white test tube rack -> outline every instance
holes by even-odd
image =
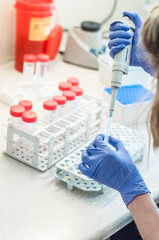
[[[78,166],[81,161],[81,155],[83,151],[87,148],[90,142],[91,141],[89,141],[81,147],[60,161],[56,164],[56,174],[57,178],[66,183],[67,187],[70,191],[75,187],[88,192],[98,192],[103,193],[105,186],[101,184],[96,182],[93,180],[82,174],[78,168]],[[145,155],[145,147],[147,143],[147,139],[144,134],[140,133],[137,132],[137,131],[119,124],[113,124],[112,127],[111,132],[111,136],[112,136],[121,140],[128,151],[134,162],[141,161]]]
[[[41,117],[38,121],[37,130],[34,135],[29,134],[21,129],[16,128],[10,124],[8,124],[7,135],[7,142],[6,153],[13,158],[18,160],[32,167],[41,171],[45,171],[48,169],[60,160],[85,143],[90,139],[95,136],[97,132],[103,128],[105,112],[107,105],[98,100],[92,98],[88,96],[84,95],[82,101],[82,106],[78,109],[74,110],[56,121],[45,125]],[[30,141],[29,148],[25,144],[25,140]],[[43,113],[37,111],[36,111],[38,115]]]

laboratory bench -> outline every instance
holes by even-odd
[[[0,239],[7,240],[68,240],[105,240],[133,220],[122,200],[119,193],[109,188],[105,188],[104,193],[83,192],[75,187],[72,192],[67,189],[66,184],[56,178],[56,169],[54,166],[45,172],[40,172],[4,154],[6,129],[7,121],[9,114],[9,106],[0,101],[1,118],[0,123],[1,142],[0,147]],[[104,85],[99,79],[99,72],[65,63],[62,61],[61,56],[58,56],[55,61],[50,64],[50,68],[46,82],[51,80],[56,86],[59,81],[64,81],[69,77],[73,76],[80,79],[80,85],[83,87],[86,94],[101,99]],[[147,159],[138,163],[139,168],[151,192],[152,196],[157,204],[159,201],[159,163],[157,153],[150,151],[149,168],[147,168]],[[13,61],[0,65],[0,92],[5,85],[11,85],[16,81],[22,79],[22,74],[15,70]],[[139,130],[146,132],[146,125],[138,125]]]

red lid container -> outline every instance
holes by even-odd
[[[15,5],[15,9],[16,8],[27,11],[32,11],[43,12],[47,12],[44,14],[48,14],[48,12],[52,12],[54,7],[53,1],[51,0],[46,0],[48,1],[42,0],[37,0],[39,1],[33,0],[17,0]]]
[[[82,96],[83,94],[83,89],[80,87],[73,86],[75,87],[71,87],[70,91],[74,92],[76,95],[77,96]]]
[[[26,111],[29,110],[31,110],[33,107],[32,101],[28,100],[22,100],[19,102],[19,106],[20,105],[24,107]]]
[[[79,79],[74,77],[71,77],[67,79],[67,82],[72,84],[72,86],[78,86],[79,84]]]
[[[35,57],[37,57],[37,61],[42,62],[47,62],[51,59],[50,58],[47,54],[39,54]]]
[[[64,91],[63,93],[63,97],[64,95],[67,99],[67,101],[71,101],[75,99],[76,95],[74,92],[70,91]]]
[[[26,109],[22,106],[18,105],[13,105],[15,106],[11,106],[10,109],[10,115],[14,117],[18,117],[17,118],[22,116],[22,114],[25,110]]]
[[[37,59],[36,55],[32,54],[26,54],[23,56],[23,60],[24,62],[35,63]]]
[[[37,116],[36,112],[32,111],[24,111],[22,114],[22,120],[27,123],[33,123],[37,121]]]
[[[45,110],[52,111],[56,110],[57,106],[57,102],[53,100],[47,100],[43,102],[43,107]]]
[[[70,90],[70,89],[72,86],[73,85],[67,82],[60,82],[59,85],[59,90],[64,91]]]
[[[22,72],[23,68],[23,58],[24,54],[29,53],[35,54],[46,53],[48,45],[48,40],[50,36],[50,31],[53,30],[52,21],[54,17],[56,22],[57,19],[56,14],[56,10],[55,5],[53,0],[16,0],[15,6],[16,10],[16,26],[15,60],[15,65],[16,69]],[[57,43],[51,45],[54,51],[58,52]],[[51,39],[54,41],[54,38]]]
[[[53,99],[53,100],[57,102],[58,105],[64,105],[66,103],[67,99],[65,96],[56,95],[58,96],[54,96]]]

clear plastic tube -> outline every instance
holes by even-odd
[[[54,96],[53,99],[53,100],[57,102],[58,106],[57,107],[57,118],[59,118],[66,114],[67,112],[66,106],[66,102],[67,100],[65,96],[57,95],[58,96]]]
[[[49,56],[46,54],[38,54],[37,57],[36,67],[36,71],[35,75],[36,77],[36,81],[41,83],[42,82],[45,80],[48,70],[48,68]]]
[[[22,125],[22,121],[21,117],[15,117],[11,116],[9,122],[9,123],[15,127],[16,128],[20,128]]]
[[[32,82],[34,77],[35,71],[36,60],[36,56],[32,54],[25,54],[23,58],[23,77],[24,79],[26,84]]]
[[[22,106],[18,105],[13,105],[15,106],[11,106],[10,109],[10,114],[11,116],[9,122],[10,124],[17,128],[21,128],[22,126],[22,114],[25,110],[26,109]]]
[[[53,100],[46,100],[43,102],[44,116],[44,120],[47,124],[52,123],[55,121],[56,117],[57,102]]]
[[[70,112],[72,112],[73,111],[75,106],[75,102],[76,94],[74,92],[70,91],[64,91],[63,94],[63,96],[65,96],[67,100],[66,107],[67,113]]]
[[[75,107],[77,109],[82,105],[83,91],[84,90],[80,87],[76,86],[73,87],[69,90],[73,92],[76,94]]]
[[[34,135],[37,129],[36,128],[37,115],[36,112],[32,111],[25,111],[22,113],[23,129],[24,131],[32,135]]]

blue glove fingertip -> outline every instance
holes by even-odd
[[[105,135],[102,133],[100,134],[99,135],[100,137],[101,135],[101,139],[104,140],[105,139]],[[98,136],[98,135],[97,135],[97,136]]]
[[[111,145],[118,151],[122,149],[123,149],[123,145],[121,141],[120,140],[113,137],[109,136],[109,140],[108,140],[110,144]]]
[[[87,168],[85,164],[83,162],[81,163],[80,163],[78,167],[79,169],[82,173],[83,174],[87,176],[90,174],[88,174],[89,168]]]
[[[132,22],[136,25],[134,26],[138,26],[142,25],[142,21],[143,22],[141,18],[140,17],[137,12],[130,12],[124,11],[123,14],[124,16],[128,16],[129,17],[131,21],[134,21]]]
[[[95,143],[97,141],[104,141],[105,135],[101,133],[102,134],[98,134],[95,139]]]
[[[105,149],[107,146],[105,142],[104,141],[105,135],[104,134],[100,134],[96,136],[94,143],[96,148],[98,148]]]
[[[127,25],[120,22],[114,22],[116,23],[112,23],[109,28],[110,31],[117,31],[122,30],[126,31],[130,30],[130,27]]]

